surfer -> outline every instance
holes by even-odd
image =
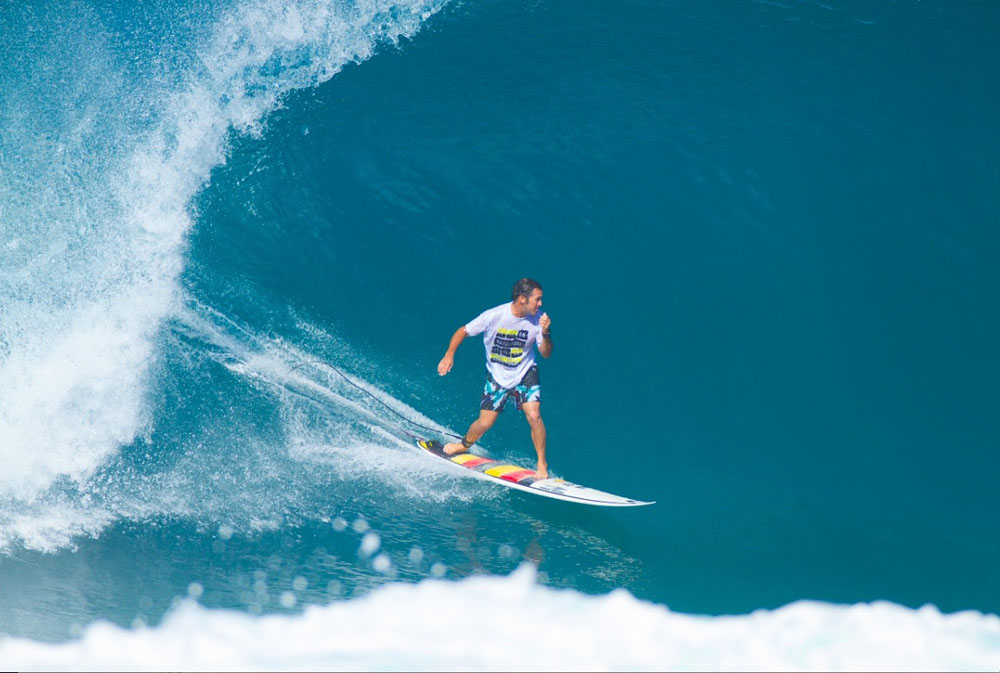
[[[537,455],[537,474],[540,480],[548,478],[546,455],[546,433],[540,410],[540,380],[534,354],[534,345],[545,359],[551,356],[553,347],[550,331],[552,322],[546,313],[538,314],[542,304],[542,287],[537,281],[522,277],[512,288],[512,301],[485,311],[455,332],[451,338],[447,351],[437,367],[438,375],[445,376],[453,368],[455,351],[466,337],[483,334],[487,363],[487,380],[481,399],[479,417],[471,425],[461,442],[448,443],[442,448],[446,454],[453,455],[466,451],[487,432],[510,399],[514,400],[517,409],[523,411],[530,426],[532,439]]]

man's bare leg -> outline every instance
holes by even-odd
[[[473,443],[477,441],[490,429],[496,420],[499,412],[486,410],[481,410],[479,418],[472,423],[465,436],[466,440]],[[454,455],[469,450],[460,442],[454,442],[444,445],[443,450],[446,455]]]
[[[548,474],[546,456],[546,430],[540,412],[540,402],[526,402],[522,404],[522,409],[530,426],[532,440],[535,447],[538,459],[536,473],[540,479],[544,479],[548,478]]]

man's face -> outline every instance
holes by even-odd
[[[520,299],[526,302],[526,307],[530,315],[536,315],[542,306],[542,298],[543,294],[542,290],[537,288],[532,291],[530,296],[526,298],[522,296]]]

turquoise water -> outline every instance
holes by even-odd
[[[0,53],[0,314],[0,549],[0,633],[64,641],[95,620],[156,624],[180,595],[253,614],[297,612],[310,604],[349,601],[386,582],[510,573],[526,559],[537,563],[540,583],[599,595],[618,587],[682,613],[744,613],[804,599],[1000,611],[996,357],[1000,173],[998,9],[990,3],[540,2],[514,2],[171,5],[155,8],[11,5],[0,10],[5,45]],[[464,343],[448,378],[434,371],[454,329],[505,298],[522,275],[542,281],[556,349],[541,368],[551,471],[565,479],[658,504],[630,511],[587,508],[500,489],[440,468],[411,448],[395,414],[345,382],[338,370],[415,423],[461,432],[476,415],[484,368],[478,340]],[[534,457],[524,419],[508,411],[480,444],[492,456],[528,464]]]

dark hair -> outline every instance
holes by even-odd
[[[536,288],[537,289],[541,290],[542,288],[541,284],[534,280],[529,278],[522,278],[515,283],[512,290],[512,300],[516,301],[519,296],[531,297],[530,296]]]

